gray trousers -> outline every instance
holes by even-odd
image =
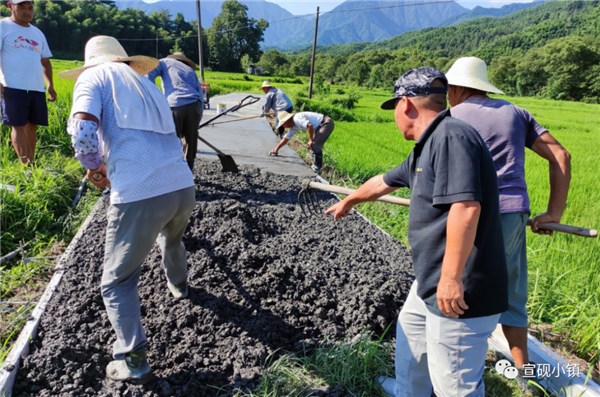
[[[433,389],[437,397],[485,397],[485,388],[482,380],[484,369],[488,337],[497,325],[499,314],[465,319],[456,319],[434,314],[427,309],[425,302],[416,294],[417,283],[415,280],[399,315],[397,327],[395,361],[396,377],[395,397],[430,397]]]
[[[116,340],[113,346],[113,355],[115,359],[122,359],[124,355],[146,345],[147,341],[141,322],[141,312],[138,285],[142,264],[156,241],[159,245],[163,258],[162,265],[168,281],[176,285],[187,279],[187,263],[186,252],[182,239],[195,203],[195,187],[184,189],[151,198],[130,203],[110,205],[107,214],[108,221],[106,233],[105,253],[101,286],[101,291],[109,320],[116,334]]]
[[[190,169],[193,170],[195,160],[197,152],[198,132],[198,127],[202,118],[203,112],[202,102],[198,101],[187,105],[171,108],[175,124],[177,135],[181,139],[186,160]]]
[[[334,123],[332,119],[326,116],[325,115],[323,121],[321,124],[314,132],[313,142],[311,152],[312,150],[312,156],[313,166],[317,167],[318,169],[322,169],[323,159],[323,147],[325,143],[330,136],[334,128]]]

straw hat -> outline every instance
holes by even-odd
[[[502,91],[490,83],[487,78],[487,64],[482,60],[475,57],[464,57],[456,60],[446,74],[449,85],[471,88],[486,92],[501,94],[504,92]]]
[[[263,80],[262,86],[258,88],[260,89],[267,88],[273,88],[273,87],[270,82],[271,81],[265,80],[264,82]]]
[[[84,66],[68,70],[57,73],[60,77],[71,80],[76,80],[83,71],[89,68],[108,62],[130,62],[129,65],[137,72],[144,75],[157,67],[159,63],[157,59],[152,57],[137,55],[139,56],[128,56],[121,44],[115,38],[108,36],[94,36],[86,43],[85,50],[85,57]]]
[[[280,111],[277,116],[278,118],[278,123],[276,127],[276,129],[277,129],[284,125],[289,119],[293,118],[294,114],[295,113],[289,113],[286,111]]]
[[[194,62],[186,56],[185,56],[183,52],[176,52],[167,56],[167,58],[172,58],[180,61],[184,63],[194,70],[197,66],[195,62]]]

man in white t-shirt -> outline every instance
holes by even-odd
[[[7,4],[12,16],[0,19],[0,90],[2,119],[3,123],[12,127],[11,134],[11,141],[21,164],[32,164],[34,160],[38,125],[48,125],[48,111],[45,97],[46,85],[49,96],[48,101],[56,101],[56,93],[53,85],[52,66],[49,59],[52,55],[45,37],[41,31],[30,23],[33,17],[33,2],[26,0],[11,0]]]
[[[276,128],[289,128],[287,133],[270,153],[271,156],[277,156],[280,149],[287,144],[298,131],[306,131],[308,136],[307,147],[311,152],[312,158],[312,170],[319,175],[323,164],[323,146],[333,131],[334,129],[334,121],[329,117],[319,113],[313,112],[306,112],[290,113],[281,110],[278,114],[278,123]]]

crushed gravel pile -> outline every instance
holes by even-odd
[[[155,247],[143,265],[139,290],[142,303],[143,323],[149,339],[149,359],[157,379],[143,386],[105,381],[104,370],[109,361],[114,336],[106,315],[99,289],[104,245],[106,199],[66,263],[64,278],[42,317],[37,338],[31,343],[31,351],[18,373],[13,392],[15,396],[209,396],[230,395],[235,388],[252,388],[259,382],[267,357],[314,347],[321,341],[345,340],[365,331],[380,335],[394,320],[413,279],[408,250],[356,214],[337,222],[326,216],[305,216],[296,201],[302,181],[295,177],[276,175],[243,165],[239,174],[221,172],[219,163],[203,161],[196,168],[197,203],[184,239],[188,252],[190,291],[189,299],[177,301],[170,296],[160,264],[160,251]],[[319,191],[318,197],[333,203],[332,195]]]

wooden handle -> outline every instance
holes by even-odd
[[[339,194],[349,195],[356,190],[339,186],[326,184],[314,181],[307,181],[302,185],[307,187],[329,192]],[[375,200],[399,205],[408,206],[410,205],[410,200],[396,197],[389,195],[384,195]]]
[[[554,231],[585,237],[596,238],[598,234],[597,230],[557,223],[543,223],[538,226],[541,229]],[[356,190],[339,186],[326,184],[309,180],[305,180],[303,183],[303,188],[312,188],[333,193],[348,195],[354,192]],[[410,200],[388,195],[384,195],[375,200],[405,206],[410,206]],[[529,219],[527,225],[531,226],[533,220]]]
[[[584,237],[588,237],[595,238],[598,234],[597,230],[593,229],[589,229],[581,227],[563,224],[557,223],[542,223],[538,225],[538,229],[548,230],[566,233],[580,236]],[[527,221],[527,225],[532,226],[532,221],[534,220],[530,219]]]

